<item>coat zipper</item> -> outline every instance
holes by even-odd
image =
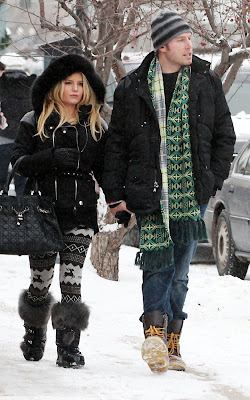
[[[73,127],[75,129],[76,133],[76,140],[77,150],[81,153],[84,151],[87,145],[88,141],[88,133],[86,123],[84,120],[84,124],[86,136],[86,142],[82,150],[80,150],[79,145],[79,133],[76,127],[77,126],[71,125],[62,126],[65,128],[69,128]],[[57,202],[58,196],[58,190],[57,177],[55,177],[55,196]],[[75,187],[74,196],[76,202],[78,191],[78,186],[77,179],[75,179]],[[56,128],[53,132],[52,136],[53,148],[55,148],[55,134],[57,129],[59,129],[60,128]],[[78,170],[80,166],[80,158],[79,156],[77,168]],[[74,211],[76,211],[76,205],[74,208]]]

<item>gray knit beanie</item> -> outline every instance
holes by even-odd
[[[173,39],[183,33],[192,32],[190,26],[174,11],[167,10],[165,11],[161,11],[153,20],[151,24],[151,36],[154,48],[156,50],[163,46],[167,44]]]

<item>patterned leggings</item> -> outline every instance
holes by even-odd
[[[67,303],[72,302],[81,302],[81,289],[82,269],[91,240],[94,233],[92,229],[84,228],[76,228],[66,233],[64,237],[65,248],[59,253],[60,261],[60,272],[59,277],[62,301]],[[46,301],[49,291],[53,279],[57,253],[49,253],[51,254],[38,255],[29,257],[31,273],[31,281],[28,293],[28,300],[32,305],[37,306],[41,305]]]

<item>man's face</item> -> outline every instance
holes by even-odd
[[[160,48],[159,52],[167,64],[171,65],[171,66],[176,68],[177,72],[181,66],[188,65],[192,64],[192,50],[191,33],[182,33],[182,34],[173,39],[166,45]]]

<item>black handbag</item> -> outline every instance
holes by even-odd
[[[10,183],[15,172],[20,162],[25,156],[19,158],[8,175],[6,183],[0,195],[0,254],[19,255],[31,255],[42,254],[61,251],[64,245],[63,236],[58,223],[53,203],[49,197],[41,196],[38,191],[37,182],[35,184],[34,193],[20,196],[14,196],[8,195]]]

